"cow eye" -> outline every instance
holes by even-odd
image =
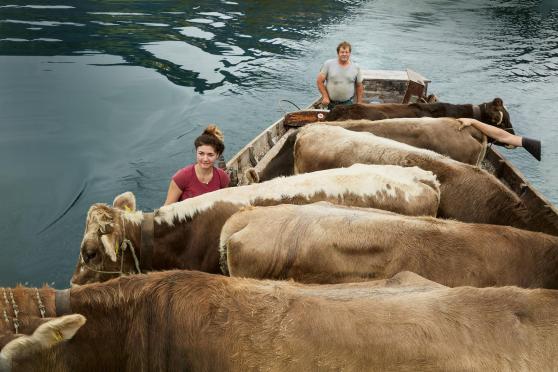
[[[84,255],[84,260],[86,263],[92,260],[97,256],[97,252],[95,251],[85,251],[83,257]]]

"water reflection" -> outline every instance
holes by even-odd
[[[70,9],[75,8],[74,6],[60,5],[2,5],[0,8],[19,8],[40,9]]]
[[[243,53],[242,49],[224,44],[224,43],[214,44],[214,54],[209,53],[193,45],[178,41],[164,41],[162,42],[144,44],[142,48],[152,54],[154,58],[148,58],[151,60],[156,59],[160,61],[166,61],[165,68],[169,69],[178,67],[183,70],[196,73],[195,81],[203,81],[204,83],[202,87],[206,89],[217,86],[225,81],[227,75],[220,72],[226,70],[230,73],[235,70],[232,68],[243,61],[250,60],[250,57],[242,57]],[[238,53],[235,57],[234,52]],[[205,89],[199,89],[201,92]]]
[[[4,44],[0,50],[3,55],[71,55],[81,50],[95,50],[103,53],[122,56],[127,63],[156,69],[175,84],[194,87],[200,92],[227,85],[236,85],[241,79],[244,86],[249,85],[256,76],[249,70],[237,65],[270,53],[279,58],[302,52],[297,41],[304,37],[318,36],[321,28],[357,6],[359,2],[345,3],[338,1],[311,1],[305,2],[291,1],[237,2],[212,0],[204,3],[170,1],[158,3],[107,1],[82,1],[78,4],[66,5],[63,0],[56,5],[28,5],[22,6],[33,11],[22,12],[17,4],[5,6],[2,16]],[[20,46],[9,41],[29,41],[31,45]],[[64,41],[54,46],[38,42],[47,41]],[[220,55],[244,57],[240,58],[219,58]],[[170,48],[174,46],[180,48],[175,53]],[[42,26],[33,29],[24,26]],[[71,26],[83,28],[69,30]]]
[[[211,32],[201,30],[200,28],[191,26],[187,26],[189,27],[185,27],[177,28],[178,31],[183,35],[190,38],[199,38],[207,40],[212,40],[215,36],[215,34]]]

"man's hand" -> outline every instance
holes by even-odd
[[[321,105],[328,106],[330,103],[330,98],[328,97],[322,97],[321,103],[323,104]]]

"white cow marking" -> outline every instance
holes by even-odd
[[[402,191],[407,201],[424,193],[425,186],[416,182],[423,181],[440,187],[436,177],[432,172],[423,170],[417,167],[403,167],[391,165],[374,165],[356,164],[351,167],[325,170],[288,177],[281,177],[261,183],[222,189],[160,208],[155,218],[156,222],[172,225],[175,219],[182,221],[213,206],[216,202],[225,201],[240,205],[251,205],[257,198],[277,200],[286,197],[291,197],[299,195],[309,198],[318,193],[323,192],[327,195],[335,197],[348,193],[370,197],[380,193],[385,193],[392,197],[396,197],[396,190]],[[385,187],[389,184],[390,188]]]

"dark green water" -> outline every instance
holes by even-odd
[[[358,1],[67,1],[2,1],[0,7],[0,196],[0,285],[51,283],[57,287],[66,287],[76,262],[87,210],[95,202],[111,203],[115,195],[127,190],[135,192],[140,209],[151,210],[162,205],[170,177],[175,170],[193,160],[192,141],[208,123],[216,123],[226,132],[227,158],[293,106],[280,101],[285,98],[304,106],[317,96],[314,80],[323,60],[334,57],[336,43],[345,39],[353,43],[353,60],[369,69],[413,69],[433,80],[430,89],[444,101],[456,103],[480,103],[498,96],[504,99],[518,134],[543,139],[543,160],[539,164],[522,150],[504,151],[536,187],[554,203],[558,203],[555,165],[558,158],[558,5],[556,1]]]

